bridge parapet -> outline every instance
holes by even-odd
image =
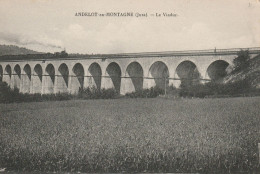
[[[86,59],[103,59],[101,60],[112,59],[133,58],[143,58],[164,57],[169,57],[190,56],[208,56],[229,55],[237,55],[238,52],[242,50],[248,50],[250,55],[251,54],[260,54],[260,47],[253,47],[249,48],[243,48],[221,49],[217,49],[197,50],[175,51],[152,52],[128,53],[108,54],[90,54],[74,55],[67,57],[56,57],[52,54],[39,54],[17,55],[8,55],[0,56],[0,62],[11,61],[31,61],[38,60],[36,61],[56,60],[65,60]]]

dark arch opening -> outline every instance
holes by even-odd
[[[102,88],[101,87],[101,79],[102,73],[100,65],[97,63],[92,63],[89,68],[88,70],[94,80],[95,85],[97,88],[98,89]]]
[[[137,62],[133,62],[129,64],[126,70],[126,71],[131,79],[133,86],[134,84],[135,91],[142,90],[143,88],[143,69],[139,63]]]
[[[54,91],[55,75],[55,69],[53,65],[52,64],[48,64],[46,68],[45,69],[46,76],[44,76],[44,93],[53,93]]]
[[[27,63],[24,68],[24,71],[29,79],[30,81],[31,79],[31,68]]]
[[[73,72],[77,78],[78,81],[80,85],[79,87],[83,89],[84,81],[84,69],[82,64],[78,63],[76,64],[75,64],[73,68]]]
[[[3,76],[4,74],[4,79],[6,83],[10,86],[11,84],[11,79],[12,73],[11,66],[10,65],[6,65],[4,72]]]
[[[10,78],[11,78],[11,74],[12,74],[11,70],[11,66],[9,65],[8,64],[5,68],[5,72],[9,77]]]
[[[196,66],[193,62],[189,61],[183,61],[177,66],[176,71],[176,72],[179,77],[181,81],[181,87],[185,87],[197,84],[200,82],[200,74]]]
[[[14,88],[15,88],[19,89],[20,87],[21,72],[21,69],[19,65],[17,65],[19,64],[15,65],[14,70],[14,74],[13,78],[14,76],[14,82],[13,80],[14,84]]]
[[[42,82],[42,69],[41,65],[37,64],[34,68],[34,71],[36,75],[37,75],[41,82]]]
[[[1,64],[0,66],[0,82],[2,82],[3,74],[3,70]]]
[[[111,63],[110,63],[106,69],[107,74],[108,74],[112,81],[115,89],[116,91],[120,92],[121,82],[121,70],[118,64],[114,62],[113,62]]]
[[[61,64],[59,68],[58,69],[58,70],[60,73],[65,83],[66,87],[68,87],[69,72],[68,66],[64,63],[62,64]]]
[[[30,65],[26,64],[24,67],[24,70],[25,74],[22,79],[22,85],[21,89],[22,87],[22,92],[26,93],[30,93],[31,83],[30,85],[31,79],[31,69]]]
[[[158,62],[153,63],[151,67],[150,68],[149,72],[153,79],[154,79],[155,83],[156,86],[162,89],[166,88],[165,87],[165,83],[167,87],[169,85],[169,81],[168,76],[169,78],[169,73],[168,68],[166,64],[160,61],[156,61]]]
[[[34,70],[32,82],[33,82],[32,88],[32,92],[35,93],[41,93],[42,91],[42,78],[43,72],[42,68],[40,64],[36,64],[38,65],[35,65]]]
[[[226,70],[229,65],[230,64],[223,60],[217,60],[210,64],[208,68],[207,67],[207,72],[210,79],[215,82],[222,82],[224,77],[227,75],[227,71]]]
[[[20,79],[21,77],[21,69],[19,65],[18,64],[14,67],[15,75],[17,75]]]
[[[46,71],[46,72],[49,76],[52,82],[53,85],[55,81],[55,69],[53,65],[52,64],[48,64],[45,71]]]

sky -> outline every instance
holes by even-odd
[[[0,0],[0,44],[15,45],[43,52],[54,52],[66,49],[68,53],[98,54],[107,53],[122,53],[143,52],[166,51],[213,49],[260,47],[260,0]],[[99,14],[104,14],[108,12],[133,12],[134,16],[137,13],[147,13],[148,17],[105,17],[75,16],[79,12],[96,12]],[[156,13],[158,14],[167,13],[177,14],[177,17],[163,17],[149,16]]]

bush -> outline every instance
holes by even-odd
[[[139,90],[135,92],[128,93],[127,92],[125,96],[127,97],[134,98],[154,98],[160,95],[164,94],[164,90],[156,86],[154,87],[152,87],[148,89]]]
[[[18,101],[20,98],[19,90],[16,88],[13,90],[10,88],[6,82],[0,82],[0,102],[3,103],[8,103]]]
[[[255,93],[260,92],[260,91],[256,89],[251,87],[249,80],[245,79],[245,80],[238,81],[236,82],[223,84],[212,82],[211,82],[204,84],[199,84],[182,88],[180,89],[180,93],[179,93],[181,97],[196,97],[203,98],[207,96],[217,95],[220,96],[237,96],[243,94],[251,93]]]
[[[111,99],[118,98],[119,94],[116,90],[112,88],[108,89],[98,89],[94,87],[82,89],[79,90],[78,95],[74,95],[66,93],[50,94],[25,94],[19,93],[19,88],[11,89],[6,82],[0,82],[0,103],[22,102],[51,101],[58,101],[76,99]],[[223,84],[211,82],[204,84],[197,84],[186,86],[181,86],[180,90],[172,86],[168,86],[166,89],[166,93],[168,96],[181,97],[195,97],[202,98],[212,96],[216,96],[220,97],[227,96],[256,95],[260,95],[260,89],[252,88],[250,84],[250,80],[247,79],[231,83]],[[165,90],[156,86],[148,89],[144,89],[129,93],[124,94],[126,97],[135,98],[154,98],[165,94]]]
[[[16,89],[11,89],[6,82],[0,82],[0,103],[4,103],[21,102],[27,102],[46,101],[54,101],[58,100],[59,101],[64,100],[68,100],[73,98],[74,97],[70,94],[65,93],[51,94],[42,94],[44,95],[38,94],[32,94],[24,93],[26,94],[19,93],[19,89],[15,88]]]
[[[233,72],[233,73],[236,72],[243,70],[249,67],[249,61],[250,59],[249,50],[242,50],[238,52],[238,57],[233,60],[233,61],[235,68]]]
[[[29,102],[50,101],[58,101],[74,99],[111,99],[115,98],[119,96],[119,93],[114,89],[102,89],[100,90],[94,87],[90,88],[82,89],[80,89],[78,95],[74,95],[66,93],[48,94],[30,94],[26,93],[26,94],[19,93],[19,89],[15,88],[16,89],[11,89],[6,82],[0,82],[0,103],[22,102]]]
[[[100,90],[95,87],[87,87],[89,88],[81,89],[80,89],[78,94],[78,98],[87,99],[111,99],[115,98],[119,96],[119,93],[113,88],[108,89],[104,89],[104,88]]]

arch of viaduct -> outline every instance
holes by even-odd
[[[122,94],[156,86],[164,88],[165,83],[179,87],[181,79],[197,79],[202,82],[206,80],[214,80],[220,78],[225,75],[227,67],[232,64],[233,59],[237,57],[237,52],[226,54],[207,53],[176,55],[164,52],[151,56],[151,54],[133,54],[126,56],[124,55],[95,56],[88,58],[62,58],[19,60],[0,60],[0,80],[6,82],[12,88],[18,88],[21,93],[39,93],[43,94],[58,93],[69,93],[76,94],[80,88],[83,88],[95,86],[97,88],[114,88]],[[250,57],[256,56],[258,53],[253,52]]]

